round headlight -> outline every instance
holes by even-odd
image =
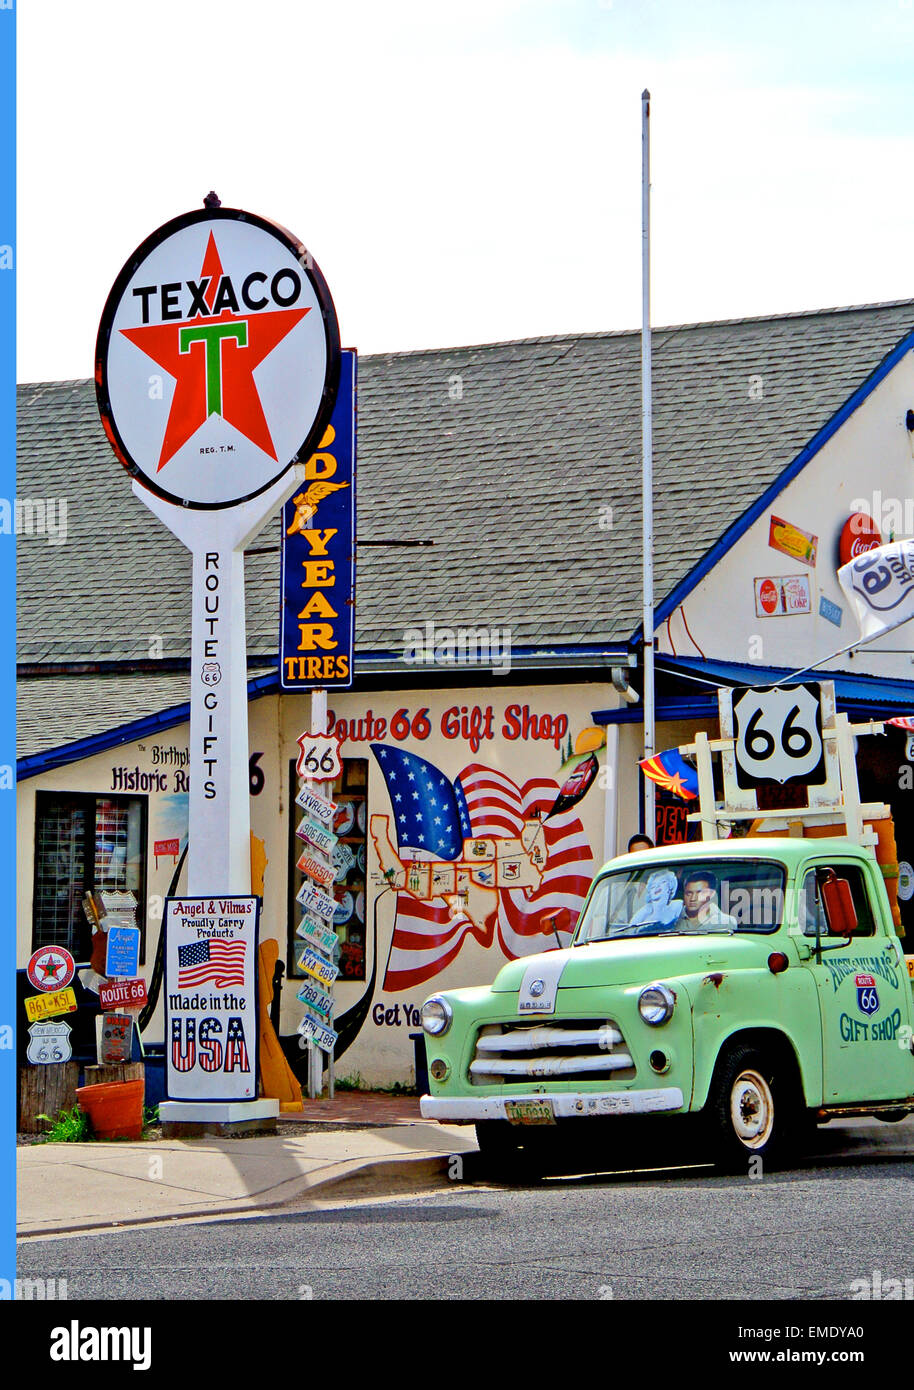
[[[675,1005],[675,995],[665,984],[652,984],[644,989],[639,998],[638,1006],[640,1014],[644,1022],[652,1026],[658,1026],[667,1022],[672,1015]]]
[[[436,1036],[445,1033],[450,1026],[453,1015],[451,1007],[442,996],[433,996],[424,1003],[421,1010],[421,1021],[423,1029],[431,1035]]]

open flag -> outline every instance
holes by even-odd
[[[669,791],[685,800],[694,799],[698,796],[698,780],[696,770],[682,758],[676,750],[669,750],[640,761],[639,765],[645,776],[665,790]]]
[[[838,578],[842,589],[859,621],[862,639],[869,640],[893,629],[914,616],[914,538],[893,542],[868,550],[838,570]]]
[[[897,717],[886,720],[886,723],[904,730],[908,732],[914,732],[914,717]]]

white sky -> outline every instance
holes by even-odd
[[[411,0],[23,0],[18,12],[18,379],[28,381],[91,376],[99,316],[115,274],[144,236],[215,189],[224,202],[282,222],[309,246],[334,293],[344,345],[367,352],[463,344],[570,331],[632,328],[640,324],[640,91],[652,90],[653,323],[664,324],[914,296],[911,260],[914,223],[914,0]]]

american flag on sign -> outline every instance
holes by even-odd
[[[452,782],[430,762],[399,748],[374,743],[371,747],[385,775],[393,810],[400,851],[409,850],[409,860],[458,863],[463,853],[463,840],[481,837],[499,840],[519,838],[526,823],[537,817],[542,822],[536,837],[547,853],[542,881],[536,890],[499,888],[493,898],[493,908],[482,923],[473,922],[463,911],[449,907],[440,897],[426,900],[402,891],[397,893],[397,914],[384,988],[390,992],[414,988],[435,976],[456,958],[467,935],[489,948],[496,939],[504,955],[511,960],[557,944],[552,922],[545,919],[558,910],[555,922],[563,946],[568,943],[593,875],[593,856],[580,819],[570,808],[544,820],[556,803],[560,787],[552,778],[538,777],[518,786],[506,775],[485,765],[472,762]]]
[[[207,939],[178,947],[178,989],[192,989],[206,983],[212,983],[218,988],[245,985],[244,973],[246,942],[241,940],[231,942],[214,939]]]

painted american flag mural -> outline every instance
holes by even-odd
[[[467,765],[453,781],[430,762],[398,746],[371,744],[389,790],[396,840],[382,835],[389,818],[372,816],[372,835],[386,876],[396,890],[396,919],[384,984],[386,992],[406,990],[431,980],[456,958],[468,936],[487,948],[496,945],[511,960],[558,944],[567,945],[594,872],[593,856],[581,821],[572,805],[550,815],[558,803],[560,787],[552,777],[536,776],[519,785],[504,773],[476,761]]]

